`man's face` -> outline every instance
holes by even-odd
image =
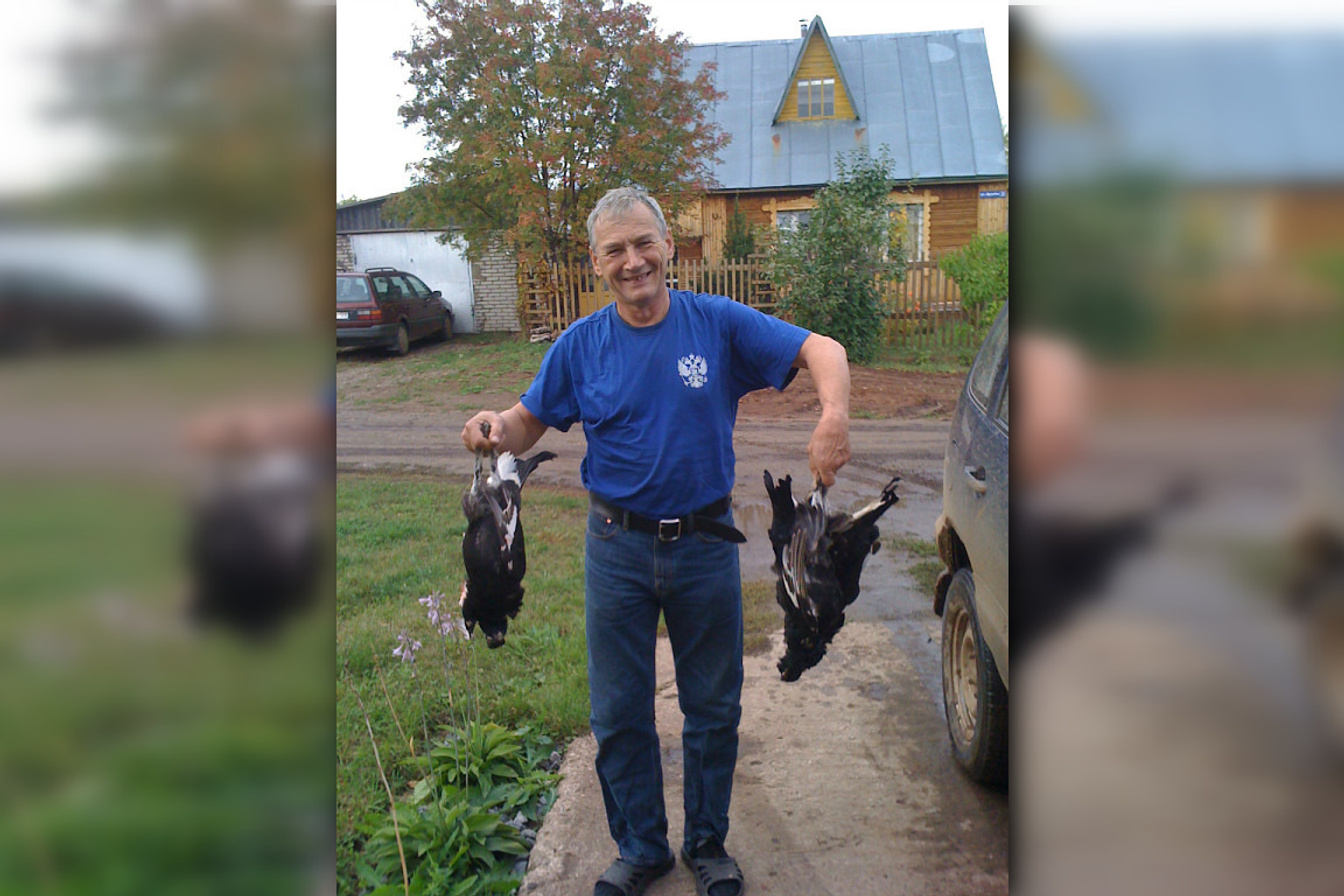
[[[660,235],[658,223],[652,211],[642,204],[638,204],[621,214],[600,218],[594,226],[594,247],[590,250],[595,270],[601,275],[620,303],[626,304],[645,305],[656,299],[666,288],[666,268],[675,247],[671,236]]]

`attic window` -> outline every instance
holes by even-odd
[[[797,83],[797,113],[799,118],[814,118],[835,116],[835,78],[825,78],[823,79],[800,79]]]

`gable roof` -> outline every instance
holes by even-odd
[[[708,115],[732,138],[712,170],[721,190],[738,190],[821,186],[836,177],[835,156],[864,145],[876,155],[883,143],[891,149],[893,177],[901,181],[989,180],[1007,177],[1007,161],[983,29],[830,37],[818,18],[799,39],[693,45],[687,54],[689,74],[707,62],[715,63],[714,86],[727,94]],[[783,91],[788,91],[812,31],[822,33],[860,119],[775,122]]]
[[[1239,35],[1057,39],[1030,51],[1046,53],[1052,65],[1088,99],[1094,114],[1081,121],[1064,120],[1041,101],[1030,80],[1024,82],[1025,107],[1032,120],[1030,150],[1022,152],[1023,172],[1043,181],[1125,167],[1156,169],[1192,182],[1215,183],[1338,181],[1344,174],[1344,53],[1344,33]]]
[[[836,60],[835,51],[820,16],[816,16],[804,34],[798,48],[794,64],[788,79],[784,83],[779,103],[772,117],[772,122],[777,124],[788,103],[796,96],[794,87],[807,50],[814,36],[819,35],[825,49],[835,66],[839,88],[849,97],[857,119],[863,119],[862,110],[857,99],[853,95],[845,78],[843,69]]]

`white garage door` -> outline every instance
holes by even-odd
[[[416,275],[432,289],[440,290],[452,308],[455,332],[470,333],[475,332],[470,264],[460,250],[449,244],[439,244],[436,232],[384,232],[350,235],[351,246],[355,259],[355,269],[361,271],[380,266],[396,267]]]

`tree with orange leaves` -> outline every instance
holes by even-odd
[[[586,256],[586,216],[599,197],[612,187],[632,182],[659,196],[671,218],[708,185],[714,156],[728,138],[705,115],[721,95],[713,86],[711,68],[688,72],[685,57],[689,44],[679,33],[660,38],[645,6],[616,0],[416,0],[430,21],[396,57],[408,66],[415,96],[399,109],[407,126],[418,126],[429,137],[432,154],[414,166],[414,185],[391,209],[414,226],[454,229],[454,238],[479,251],[497,237],[524,258],[562,262]]]

